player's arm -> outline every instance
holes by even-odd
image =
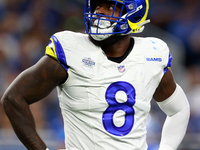
[[[46,145],[39,136],[36,131],[35,122],[30,110],[29,105],[38,101],[45,97],[58,85],[63,82],[67,79],[67,73],[65,69],[56,61],[48,56],[44,56],[33,66],[26,70],[21,73],[11,84],[5,92],[1,100],[2,105],[5,112],[8,117],[15,132],[18,137],[28,150],[46,150]]]
[[[167,116],[167,117],[164,123],[159,150],[173,150],[177,149],[183,138],[186,132],[187,127],[189,119],[190,111],[189,104],[185,94],[182,89],[179,85],[175,83],[172,73],[172,72],[170,68],[165,74],[162,79],[159,85],[154,94],[154,98],[157,102],[159,106],[162,110]]]

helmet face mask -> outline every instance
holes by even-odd
[[[144,24],[141,22],[145,22],[148,13],[149,3],[148,5],[148,0],[85,0],[84,16],[85,30],[86,33],[91,35],[94,39],[100,41],[105,39],[109,37],[114,34],[119,34],[124,35],[134,33],[138,31]],[[95,11],[97,3],[110,3],[114,6],[112,15],[109,16],[104,13],[96,13]],[[114,13],[117,9],[117,8],[121,10],[119,16],[115,16]]]

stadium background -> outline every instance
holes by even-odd
[[[0,0],[0,98],[8,86],[19,73],[39,60],[44,54],[45,48],[49,41],[50,36],[56,32],[64,30],[68,30],[84,32],[83,16],[84,0]],[[176,80],[183,88],[189,100],[191,107],[191,116],[188,128],[187,133],[180,147],[180,150],[200,150],[200,63],[200,0],[150,0],[150,6],[149,17],[151,20],[151,24],[146,25],[145,32],[135,36],[151,36],[158,37],[164,40],[168,45],[174,58],[172,65],[172,69]],[[44,140],[50,149],[63,148],[64,137],[61,117],[55,90],[41,102],[31,105],[31,108],[35,117],[37,129]],[[152,101],[152,109],[147,122],[149,150],[157,150],[160,137],[161,128],[165,117],[156,104]],[[0,105],[0,150],[26,150],[19,141],[13,131],[9,122]]]

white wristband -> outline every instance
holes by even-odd
[[[46,150],[49,150],[47,147]]]
[[[168,145],[163,144],[161,145],[160,146],[159,150],[174,150],[174,148],[172,148],[172,147]]]

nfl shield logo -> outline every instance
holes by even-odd
[[[119,72],[122,73],[126,70],[125,69],[124,65],[122,65],[118,67]]]

